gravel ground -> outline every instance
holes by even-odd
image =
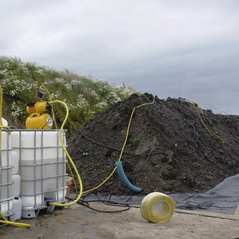
[[[93,211],[83,206],[73,209],[70,208],[61,210],[56,210],[51,214],[43,214],[34,219],[21,219],[20,222],[31,223],[31,229],[8,226],[0,227],[0,239],[22,238],[27,239],[57,239],[61,238],[74,239],[114,239],[128,239],[165,238],[172,239],[176,238],[183,239],[202,239],[214,239],[225,238],[230,239],[239,238],[239,214],[238,210],[234,215],[226,214],[208,213],[192,211],[176,210],[172,218],[167,222],[158,224],[150,223],[143,219],[138,208],[132,208],[128,211],[117,213],[101,213]],[[115,207],[110,207],[100,203],[92,203],[91,206],[101,210],[119,210]]]

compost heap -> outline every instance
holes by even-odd
[[[173,99],[161,100],[156,95],[154,104],[146,105],[136,109],[133,116],[125,149],[121,159],[124,170],[130,182],[134,185],[142,188],[141,195],[145,195],[153,191],[168,193],[202,193],[213,187],[228,177],[238,173],[239,157],[238,137],[239,125],[239,116],[215,114],[210,110],[202,110],[198,106],[183,99]],[[84,191],[95,187],[109,176],[115,166],[115,162],[119,159],[120,152],[124,142],[129,121],[132,111],[136,106],[153,101],[153,96],[146,93],[142,95],[133,94],[127,100],[119,102],[88,122],[68,138],[68,151],[74,161],[82,179]],[[97,190],[101,193],[117,195],[134,195],[136,194],[125,187],[116,171],[111,178]]]

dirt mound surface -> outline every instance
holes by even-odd
[[[129,135],[121,161],[125,172],[130,182],[135,185],[142,188],[141,196],[156,191],[167,193],[192,193],[205,192],[222,181],[227,177],[237,174],[239,170],[239,149],[238,145],[239,137],[239,116],[214,114],[209,110],[202,110],[196,105],[182,99],[173,99],[161,100],[155,96],[155,103],[135,109],[129,131]],[[125,101],[119,102],[99,115],[94,119],[89,121],[76,132],[68,138],[68,150],[78,169],[82,179],[84,191],[95,187],[109,176],[115,166],[115,162],[119,159],[120,154],[125,138],[130,117],[133,109],[139,105],[152,102],[154,97],[146,93],[140,96],[134,94]],[[97,191],[119,195],[132,195],[136,194],[123,185],[117,172]]]

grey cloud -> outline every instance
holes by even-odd
[[[213,107],[220,102],[220,106],[235,111],[235,102],[239,97],[234,92],[239,87],[237,82],[239,70],[239,51],[239,0],[209,0],[205,1],[197,0],[132,0],[114,1],[100,0],[84,1],[70,0],[40,1],[20,0],[15,2],[0,0],[1,7],[0,12],[1,30],[0,47],[1,55],[17,55],[25,61],[31,61],[61,70],[66,69],[82,74],[91,75],[95,78],[103,78],[114,84],[120,84],[124,83],[140,91],[147,91],[163,98],[170,96],[191,98],[206,106],[210,100]]]

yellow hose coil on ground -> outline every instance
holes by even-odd
[[[168,196],[162,193],[157,192],[153,192],[144,197],[144,198],[141,203],[141,208],[140,210],[142,215],[144,219],[154,223],[161,223],[169,221],[170,219],[173,215],[175,207],[173,200]]]

